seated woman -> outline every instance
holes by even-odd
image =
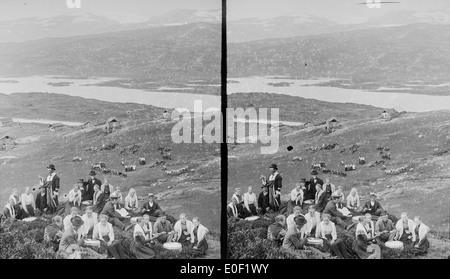
[[[135,215],[139,214],[139,205],[138,198],[136,194],[136,190],[133,188],[132,187],[129,191],[128,195],[125,198],[125,208],[131,215]]]
[[[352,188],[348,196],[347,197],[347,201],[346,206],[353,215],[355,215],[360,214],[362,209],[361,210],[360,198],[359,196],[356,188]]]
[[[351,258],[343,241],[337,238],[337,233],[336,228],[334,223],[330,221],[330,215],[324,213],[322,216],[322,220],[317,226],[315,233],[315,237],[324,239],[324,241],[330,245],[330,249],[332,253],[336,256],[341,259],[347,259]]]
[[[3,211],[3,215],[5,219],[16,219],[17,213],[14,206],[15,203],[13,199],[9,197],[8,202],[5,206],[4,210]]]
[[[316,187],[315,209],[316,211],[322,213],[325,208],[328,202],[327,197],[324,193],[325,193],[320,184],[317,184]]]
[[[429,227],[422,223],[421,219],[419,216],[415,216],[414,219],[415,226],[413,230],[414,231],[416,236],[416,240],[413,244],[413,253],[416,255],[427,253],[428,250],[430,246],[430,244],[427,238],[427,235],[429,231]]]
[[[101,214],[99,218],[99,223],[98,223],[94,226],[93,233],[93,239],[99,239],[102,245],[107,247],[111,245],[113,243],[114,239],[114,234],[113,227],[111,223],[107,222],[108,218],[105,214]]]
[[[194,226],[192,231],[191,238],[192,249],[191,250],[191,254],[198,256],[203,255],[205,255],[208,249],[208,244],[206,238],[207,233],[209,232],[207,228],[200,224],[200,220],[199,217],[194,217],[192,220],[193,226]]]
[[[262,185],[263,191],[259,194],[257,202],[257,212],[263,215],[264,215],[270,211],[269,193],[268,190],[269,189],[267,185],[263,186]]]
[[[322,187],[323,191],[324,191],[325,199],[328,201],[332,200],[331,199],[331,195],[336,192],[336,188],[334,184],[332,184],[330,178],[326,178],[326,179]]]
[[[98,221],[97,213],[93,213],[93,207],[91,206],[87,206],[85,210],[85,214],[81,216],[84,223],[82,229],[82,235],[87,238],[91,238],[93,236],[93,232],[96,225],[97,225]]]
[[[305,183],[303,180],[298,183],[297,183],[295,188],[291,191],[290,196],[290,198],[288,202],[287,211],[287,215],[289,215],[293,212],[293,208],[296,206],[300,206],[301,207],[303,203],[303,192],[302,187],[306,186],[305,185]]]
[[[267,238],[270,240],[274,241],[278,246],[282,246],[283,240],[286,234],[286,219],[284,215],[278,215],[275,219],[275,223],[271,224],[268,228],[268,234]]]
[[[227,216],[230,217],[239,218],[239,208],[238,210],[236,199],[232,198],[230,203],[227,206]]]
[[[334,194],[340,197],[338,201],[338,208],[342,208],[345,207],[346,203],[345,202],[345,197],[343,191],[343,187],[341,186],[337,186],[336,191],[335,190]]]
[[[185,213],[181,213],[180,215],[180,219],[175,223],[174,228],[175,233],[174,236],[173,240],[182,244],[183,247],[188,246],[190,245],[191,241],[191,233],[193,229],[194,226],[192,222],[186,219],[186,215]]]
[[[367,219],[363,216],[359,217],[359,222],[356,227],[356,238],[352,244],[353,251],[357,254],[359,258],[364,259],[381,259],[381,251],[378,245],[372,243],[374,238],[369,237],[368,233],[366,229],[366,221]]]
[[[81,209],[82,196],[82,192],[79,189],[79,185],[77,184],[75,184],[68,194],[68,201],[65,208],[66,215],[70,214],[70,211],[72,207],[76,207],[79,209]]]
[[[305,227],[306,228],[305,231],[307,236],[316,234],[316,229],[318,224],[321,222],[320,217],[320,213],[315,211],[315,207],[314,205],[310,205],[308,208],[308,212],[305,216],[305,218],[307,221],[307,223]]]
[[[130,244],[130,251],[136,259],[150,259],[154,258],[155,254],[155,252],[149,246],[145,245],[153,240],[150,239],[146,239],[144,229],[143,231],[144,219],[143,217],[139,217],[135,226],[134,225],[133,240]]]
[[[404,244],[410,244],[411,242],[415,242],[416,238],[415,229],[414,231],[415,224],[413,220],[409,219],[406,212],[401,213],[401,219],[397,222],[395,227],[396,227],[397,232],[395,238],[394,236],[394,240],[396,240],[404,242]]]
[[[25,194],[24,192],[21,196],[22,206],[24,214],[24,217],[35,216],[35,212],[36,208],[35,203],[35,199],[32,193],[31,192],[30,187],[26,187],[25,190]]]

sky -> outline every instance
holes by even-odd
[[[357,3],[366,3],[366,0],[227,0],[227,19],[230,20],[255,17],[268,18],[289,14],[310,14],[330,19],[341,23],[362,22],[371,17],[377,16],[381,16],[387,13],[400,10],[427,11],[445,9],[450,9],[450,0],[380,0],[382,1],[401,2],[393,4],[381,4],[381,8],[370,8],[366,5],[361,5]]]
[[[63,14],[74,13],[90,13],[115,17],[120,21],[136,22],[143,21],[151,16],[163,14],[173,10],[180,9],[212,10],[221,9],[221,0],[79,0],[81,4],[81,8],[69,9],[65,0],[0,0],[0,21],[17,19],[27,17],[51,17]]]

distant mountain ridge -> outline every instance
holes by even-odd
[[[119,21],[119,15],[113,16],[106,13],[92,14],[94,13],[71,13],[48,18],[40,18],[36,17],[24,18],[16,20],[0,21],[0,42],[20,42],[45,38],[70,37],[74,36],[98,34],[105,33],[130,30],[143,29],[154,27],[160,27],[170,25],[178,25],[203,22],[216,23],[221,23],[221,10],[206,10],[202,11],[184,9],[186,10],[175,10],[162,15],[149,17],[147,20],[136,20],[139,22],[123,21]]]

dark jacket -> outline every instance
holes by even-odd
[[[235,206],[235,210],[238,216],[234,216],[232,208],[228,205],[227,206],[227,216],[230,217],[239,217],[239,212],[237,206]]]
[[[324,193],[321,195],[320,195],[318,203],[317,202],[315,210],[318,212],[323,212],[325,208],[328,203],[327,195]]]
[[[335,205],[334,201],[329,201],[326,206],[323,212],[324,213],[326,213],[332,216],[333,217],[338,217],[342,219],[346,217],[341,213],[341,212],[337,210],[336,203]]]
[[[100,193],[97,199],[97,203],[94,205],[93,206],[93,211],[96,213],[98,213],[102,211],[104,207],[107,202],[106,195],[104,193]],[[95,195],[95,192],[94,193]]]
[[[315,182],[313,178],[310,178],[310,180],[306,182],[305,187],[306,188],[304,191],[304,200],[315,199],[316,190],[316,186],[317,184],[324,185],[323,180],[319,179],[321,178],[316,177],[316,181]]]
[[[150,206],[148,201],[143,206],[143,210],[144,210],[143,214],[147,214],[151,216],[154,216],[158,210],[161,211],[162,211],[159,205],[155,202],[153,202],[153,206]]]
[[[369,210],[364,212],[367,213],[374,214],[376,210],[382,209],[382,208],[379,202],[377,201],[375,201],[374,206],[371,205],[370,200],[364,205],[363,209],[366,208],[370,209]]]
[[[85,189],[84,190],[82,195],[82,199],[83,201],[88,200],[93,200],[94,189],[94,185],[99,185],[97,186],[101,187],[102,183],[99,179],[95,178],[93,179],[95,180],[89,179],[87,182],[84,186]]]
[[[46,195],[42,196],[42,194],[40,193],[36,195],[35,203],[36,209],[39,209],[40,211],[44,211],[45,208],[47,208],[47,204]]]
[[[111,201],[108,201],[103,208],[101,212],[101,214],[105,214],[106,215],[110,218],[116,218],[120,220],[126,219],[125,218],[121,216],[118,212],[115,211],[114,206]],[[118,204],[116,204],[117,209],[120,209],[120,205]]]
[[[264,193],[265,192],[261,192],[258,197],[258,202],[257,200],[258,206],[258,208],[261,208],[262,212],[262,214],[265,214],[266,212],[266,208],[270,206],[269,201],[269,194],[268,192],[265,196]]]

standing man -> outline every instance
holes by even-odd
[[[316,170],[312,170],[311,174],[312,176],[308,182],[306,183],[304,191],[304,200],[316,199],[315,198],[316,192],[316,185],[318,184],[323,185],[323,181],[319,178],[317,177],[318,173]]]
[[[269,177],[267,179],[263,176],[261,176],[263,186],[268,186],[269,192],[269,199],[270,207],[273,211],[278,212],[281,201],[282,178],[278,172],[278,169],[276,164],[271,164],[269,167],[271,173]]]
[[[55,166],[51,163],[47,168],[49,174],[45,180],[40,176],[39,175],[40,183],[40,188],[44,187],[46,189],[47,205],[49,209],[49,213],[55,213],[57,208],[59,204],[58,198],[60,186],[60,178],[57,176]]]
[[[89,200],[93,200],[94,190],[94,185],[102,186],[102,182],[98,179],[94,176],[96,176],[96,172],[92,170],[91,170],[89,174],[90,177],[86,184],[86,188],[84,192],[83,193],[83,198],[82,196],[83,201]]]
[[[235,192],[232,197],[232,199],[236,201],[236,205],[238,212],[239,217],[241,217],[241,218],[245,216],[244,203],[243,197],[241,193],[241,189],[239,188],[235,188]]]

